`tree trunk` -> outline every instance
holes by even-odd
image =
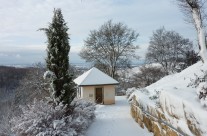
[[[203,26],[201,17],[200,12],[198,8],[192,8],[192,12],[193,18],[197,32],[198,37],[198,41],[200,49],[200,50],[199,54],[203,62],[206,63],[207,61],[207,53],[206,44],[205,35],[205,31]]]
[[[111,70],[111,75],[109,75],[113,78],[115,78],[115,70],[116,72],[115,67],[112,67]]]

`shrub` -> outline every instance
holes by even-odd
[[[200,100],[201,104],[201,105],[206,106],[207,106],[207,97],[206,99],[207,95],[207,82],[201,82],[198,86],[196,90],[197,92],[197,94]]]
[[[191,81],[188,85],[189,88],[190,86],[197,89],[196,90],[199,100],[200,98],[201,105],[206,106],[207,106],[207,97],[206,99],[207,95],[207,71],[205,71],[201,70],[202,74],[203,72],[202,76],[199,76],[195,74],[195,78],[193,79],[191,79]]]
[[[155,93],[151,96],[149,97],[151,100],[155,100],[159,98],[160,92],[161,91],[158,91],[154,90]]]
[[[73,112],[73,121],[71,125],[76,131],[79,135],[77,136],[80,136],[81,133],[83,135],[85,130],[87,129],[94,119],[95,117],[95,104],[91,102],[81,99],[77,99],[75,100],[71,103],[72,108],[73,107],[74,107]]]
[[[95,110],[95,104],[81,100],[76,100],[72,102],[71,106],[64,105],[60,103],[56,105],[52,103],[48,103],[42,100],[38,102],[35,98],[34,103],[33,103],[27,106],[21,107],[22,109],[23,114],[20,116],[14,117],[11,121],[12,125],[12,129],[15,134],[19,136],[29,136],[33,135],[40,136],[79,136],[83,134],[85,130],[90,124],[93,120],[95,116],[94,112]]]

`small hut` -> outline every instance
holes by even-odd
[[[78,98],[82,98],[101,104],[115,104],[115,86],[120,83],[114,79],[101,71],[98,69],[94,67],[92,68],[75,79],[74,82],[78,85],[77,96]]]

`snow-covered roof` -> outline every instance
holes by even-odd
[[[77,77],[74,81],[77,85],[81,86],[94,85],[106,85],[111,84],[109,85],[115,84],[119,84],[119,82],[114,79],[101,71],[98,69],[94,67],[92,68],[86,72],[81,75],[82,76]]]

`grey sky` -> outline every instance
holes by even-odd
[[[22,64],[33,63],[43,61],[46,55],[45,48],[46,50],[46,37],[43,31],[36,31],[40,28],[47,27],[53,15],[54,8],[61,8],[65,20],[68,24],[69,28],[71,50],[70,55],[70,62],[74,63],[83,62],[77,55],[84,43],[84,39],[86,39],[90,31],[98,28],[105,22],[111,19],[115,22],[120,22],[125,23],[129,27],[135,30],[140,34],[136,44],[140,45],[140,49],[137,53],[143,57],[146,51],[152,32],[163,26],[168,30],[174,30],[182,35],[186,38],[189,38],[194,41],[196,40],[196,35],[192,26],[183,21],[184,17],[173,0],[158,0],[154,1],[150,0],[58,0],[0,0],[0,17],[1,15],[0,24],[1,27],[0,32],[0,65],[15,64]]]

